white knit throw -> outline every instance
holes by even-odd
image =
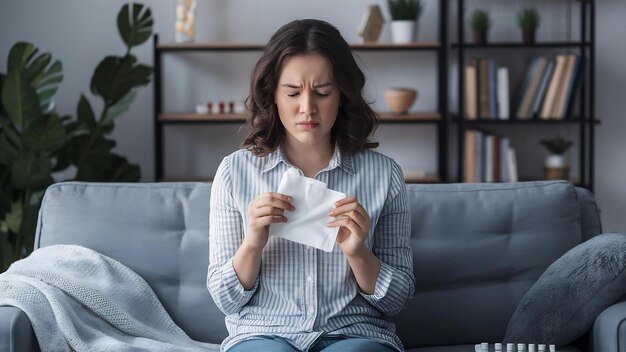
[[[55,245],[35,250],[29,257],[16,262],[4,273],[0,274],[0,305],[14,306],[24,311],[30,320],[42,351],[116,351],[203,351],[214,349],[207,344],[192,340],[172,320],[148,284],[136,273],[119,262],[88,248],[74,245]]]

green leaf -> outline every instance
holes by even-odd
[[[127,4],[121,8],[117,18],[117,23],[119,32],[122,39],[128,48],[139,45],[148,40],[152,33],[152,29],[153,21],[151,11],[149,7],[145,7],[140,4],[131,4]]]
[[[22,152],[18,157],[11,171],[11,183],[14,188],[24,190],[28,188],[35,189],[42,189],[53,183],[54,181],[51,176],[52,165],[49,157],[43,156],[36,156],[34,153]]]
[[[107,180],[109,182],[138,182],[141,177],[140,169],[138,165],[130,164],[127,159],[118,155],[113,154],[112,169],[111,174]]]
[[[10,142],[6,134],[0,134],[0,164],[2,164],[10,167],[15,161],[19,152],[17,148]]]
[[[40,107],[39,100],[35,91],[25,80],[20,71],[12,70],[7,75],[3,83],[2,95],[1,97],[2,103],[11,119],[20,131],[24,131],[26,126],[31,122],[40,117]]]
[[[22,203],[18,201],[12,203],[11,210],[5,217],[5,223],[10,231],[16,234],[20,232],[20,229],[22,221],[22,214],[23,210],[22,207]]]
[[[42,109],[46,109],[49,105],[52,98],[58,89],[59,85],[63,79],[63,67],[61,61],[56,61],[41,75],[41,79],[36,82],[34,82]]]
[[[39,80],[41,79],[46,68],[50,62],[52,57],[50,53],[44,53],[31,60],[28,64],[28,61],[22,70],[24,74],[25,79],[30,85],[36,86]]]
[[[19,149],[21,149],[22,143],[22,139],[18,131],[16,131],[14,126],[10,119],[0,118],[0,128],[9,141]]]
[[[148,65],[136,64],[136,58],[130,54],[122,58],[112,56],[108,56],[100,62],[95,71],[91,83],[91,91],[95,94],[102,96],[105,102],[105,106],[109,107],[115,104],[129,93],[134,88],[141,85],[145,85],[149,83],[152,70]]]
[[[89,102],[83,94],[81,95],[77,109],[77,114],[78,122],[88,130],[95,130],[97,123],[96,124],[95,116]]]
[[[114,118],[118,116],[127,111],[134,100],[137,94],[136,90],[131,90],[130,92],[107,110],[101,122],[101,126],[106,126],[110,124]]]
[[[25,42],[17,42],[10,50],[9,55],[7,63],[7,72],[12,71],[22,71],[30,59],[37,53],[38,49],[35,48],[33,44]]]
[[[41,119],[34,121],[29,127],[24,136],[27,145],[35,152],[42,155],[51,155],[62,147],[66,140],[65,129],[57,115],[53,114],[50,114]]]

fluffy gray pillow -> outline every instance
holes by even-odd
[[[611,233],[597,236],[573,248],[552,264],[524,296],[521,300],[508,325],[504,340],[506,342],[528,342],[567,345],[586,333],[592,326],[597,316],[626,293],[626,234]]]

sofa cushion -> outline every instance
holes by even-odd
[[[581,242],[581,227],[580,210],[575,187],[566,181],[538,181],[503,184],[449,184],[429,185],[409,184],[407,189],[412,215],[411,236],[414,258],[414,273],[416,280],[416,294],[405,310],[393,319],[397,324],[398,334],[407,348],[455,344],[472,344],[483,341],[500,341],[504,335],[507,324],[521,298],[552,262]]]
[[[602,234],[572,249],[551,265],[520,302],[508,326],[504,342],[520,341],[540,341],[560,345],[571,343],[589,330],[600,313],[626,293],[626,234]]]
[[[208,234],[210,185],[201,183],[156,183],[150,184],[126,183],[94,183],[69,182],[52,185],[47,191],[41,207],[35,247],[42,247],[57,244],[77,244],[93,249],[123,263],[144,278],[155,292],[174,321],[193,339],[205,342],[220,343],[227,335],[223,314],[215,305],[206,288],[206,280],[208,264]]]

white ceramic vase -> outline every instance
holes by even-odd
[[[546,157],[545,166],[551,168],[560,168],[566,166],[566,162],[564,156],[562,155],[555,154],[551,154]]]
[[[391,29],[392,39],[393,43],[399,44],[403,44],[410,43],[415,41],[416,33],[416,21],[410,20],[395,20],[391,22]]]

